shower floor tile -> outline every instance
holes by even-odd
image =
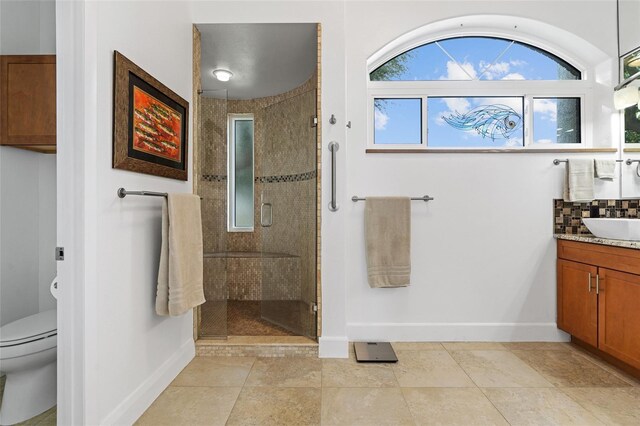
[[[250,336],[295,336],[299,334],[261,318],[262,301],[245,301],[229,300],[225,301],[208,301],[201,306],[201,314],[200,335],[204,337]],[[306,305],[299,301],[274,301],[266,303],[265,308],[268,312],[268,316],[281,324],[290,324],[296,327],[300,327],[300,319]]]

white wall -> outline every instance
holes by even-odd
[[[620,26],[620,53],[623,55],[636,49],[640,48],[640,0],[619,0]]]
[[[55,0],[3,0],[0,4],[0,54],[5,55],[40,54],[55,54]]]
[[[49,286],[56,273],[54,254],[56,234],[56,155],[39,154],[10,147],[0,147],[0,190],[1,194],[0,269],[0,291],[2,295],[0,321],[1,325],[37,312],[54,308],[56,303],[49,291]],[[0,1],[0,54],[55,54],[55,4],[53,0],[36,1]]]
[[[439,20],[473,14],[513,15],[516,26],[518,16],[539,20],[574,33],[607,54],[611,59],[601,64],[594,116],[594,146],[616,146],[617,134],[613,131],[610,89],[616,66],[615,2],[589,2],[588,7],[578,7],[575,2],[554,2],[552,8],[540,2],[348,2],[346,10],[347,114],[353,125],[347,135],[348,162],[347,195],[430,195],[436,198],[427,205],[412,203],[412,286],[398,289],[370,289],[367,283],[363,233],[363,204],[348,203],[344,207],[348,216],[347,251],[347,327],[349,340],[559,340],[566,336],[556,329],[555,280],[555,242],[553,238],[552,198],[560,198],[563,167],[551,164],[554,157],[566,158],[572,154],[366,154],[366,59],[386,44],[411,30]],[[599,185],[597,197],[619,196],[617,182]],[[589,155],[614,158],[615,153]]]
[[[191,103],[192,47],[191,18],[188,5],[176,2],[162,2],[161,8],[156,2],[120,2],[89,2],[85,4],[84,75],[85,130],[88,137],[82,141],[84,153],[83,200],[84,230],[84,283],[74,283],[84,286],[85,298],[85,394],[86,402],[84,424],[125,424],[133,422],[159,394],[194,355],[191,312],[175,319],[157,316],[154,309],[160,242],[161,198],[137,197],[118,198],[115,191],[119,188],[168,192],[192,192],[192,177],[186,182],[112,169],[113,54],[116,49]],[[187,159],[190,165],[192,153],[190,145]]]

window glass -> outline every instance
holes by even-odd
[[[580,114],[580,98],[533,98],[533,143],[538,144],[577,143],[581,143]]]
[[[374,144],[422,144],[422,100],[418,98],[374,98]]]
[[[428,124],[428,147],[469,148],[517,147],[524,145],[523,110],[523,97],[429,97],[427,106]]]
[[[625,142],[626,143],[640,143],[640,109],[635,105],[624,110]],[[640,72],[640,49],[623,58],[623,77],[626,79],[639,72]]]
[[[375,81],[447,80],[574,80],[581,79],[580,71],[565,61],[546,51],[521,42],[505,39],[489,37],[459,37],[441,40],[420,46],[399,55],[387,62],[370,73],[370,80]]]
[[[229,231],[235,231],[252,230],[254,225],[254,123],[253,118],[245,115],[231,115],[229,119],[229,145],[230,177],[229,193],[230,210]]]

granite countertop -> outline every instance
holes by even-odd
[[[564,234],[554,234],[554,238],[558,239],[581,242],[596,244],[619,247],[635,249],[640,250],[640,241],[633,241],[610,239],[596,237],[592,235]]]

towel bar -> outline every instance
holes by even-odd
[[[410,199],[413,201],[422,201],[427,202],[433,200],[434,200],[434,198],[427,195],[425,195],[421,197],[411,197]],[[355,195],[351,198],[353,202],[364,201],[366,201],[366,197],[361,197],[355,196]]]
[[[568,163],[569,160],[567,159],[554,159],[553,162],[554,165],[558,165],[561,163]],[[617,159],[614,161],[618,162],[622,162],[625,160]],[[626,160],[626,164],[631,164],[630,161],[632,160]],[[640,160],[634,160],[636,161],[640,161]]]
[[[128,191],[123,188],[119,188],[117,191],[117,194],[119,198],[124,198],[128,195],[154,196],[165,197],[169,196],[168,195],[167,193],[148,191]]]

